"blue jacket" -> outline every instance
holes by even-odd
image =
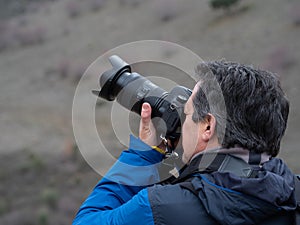
[[[192,185],[199,191],[198,197],[178,184],[172,185],[153,185],[159,181],[158,167],[164,156],[135,137],[131,136],[129,149],[123,152],[116,163],[96,186],[90,195],[81,206],[74,220],[73,225],[85,224],[110,225],[114,224],[123,225],[127,224],[134,225],[142,224],[144,225],[165,224],[169,225],[188,224],[214,225],[219,224],[265,224],[279,225],[292,224],[292,215],[296,205],[294,197],[294,182],[293,174],[280,159],[273,159],[264,164],[262,169],[257,178],[241,178],[229,173],[223,173],[217,172],[195,176],[192,181]]]

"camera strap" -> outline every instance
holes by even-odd
[[[229,154],[219,153],[207,153],[205,154],[201,154],[191,161],[190,165],[185,165],[179,172],[180,175],[176,178],[177,177],[171,177],[159,183],[163,185],[166,184],[173,184],[180,183],[186,181],[190,178],[197,174],[208,173],[217,172],[215,171],[224,172],[229,172],[234,174],[240,177],[246,177],[251,178],[255,177],[260,169],[259,165],[260,159],[258,156],[256,159],[251,161],[251,165],[247,163],[243,160],[237,157],[233,156]]]

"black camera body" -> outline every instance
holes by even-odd
[[[94,94],[109,101],[113,101],[117,97],[117,102],[126,108],[140,115],[142,104],[147,101],[151,105],[152,111],[151,117],[153,118],[157,117],[163,120],[154,124],[158,135],[159,136],[168,140],[169,146],[168,145],[170,151],[174,150],[175,144],[179,139],[181,134],[181,126],[184,121],[184,106],[192,92],[190,89],[182,86],[176,86],[169,93],[139,74],[134,72],[132,74],[130,65],[128,64],[119,57],[115,55],[108,58],[113,68],[101,74],[99,81],[101,89],[100,91],[93,91]]]

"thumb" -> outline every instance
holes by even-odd
[[[149,145],[155,145],[155,130],[151,121],[151,114],[152,110],[150,104],[148,103],[143,103],[141,112],[141,116],[139,132],[139,136],[141,139],[143,141]]]
[[[151,117],[151,111],[152,111],[151,107],[149,103],[143,103],[141,113],[141,123],[146,126],[146,125],[148,126],[150,125]]]

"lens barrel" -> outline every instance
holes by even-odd
[[[116,101],[129,110],[139,114],[141,113],[142,103],[147,102],[151,105],[152,111],[151,118],[158,117],[164,121],[165,125],[158,124],[154,124],[158,133],[163,135],[165,137],[174,140],[179,138],[181,133],[181,124],[183,121],[184,114],[183,112],[184,106],[192,91],[184,86],[177,86],[172,89],[170,94],[141,75],[134,72],[132,74],[130,65],[128,64],[119,57],[115,55],[108,58],[113,68],[101,74],[99,81],[101,89],[100,91],[93,91],[94,94],[109,101],[118,100]]]

